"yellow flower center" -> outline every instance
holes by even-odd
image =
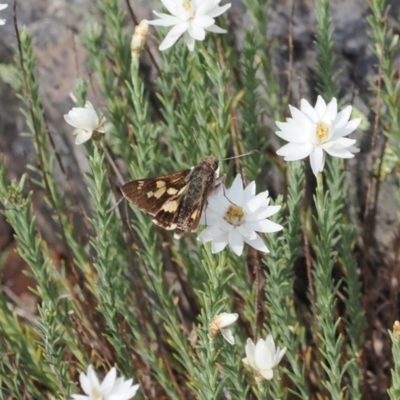
[[[104,398],[103,393],[100,392],[96,389],[98,388],[93,388],[91,394],[90,393],[90,398],[94,400],[104,400]]]
[[[191,11],[193,9],[193,5],[191,1],[192,0],[184,0],[183,2],[183,6],[187,11]]]
[[[323,122],[318,122],[316,128],[316,135],[319,142],[319,143],[323,143],[328,139],[329,133],[329,127]]]
[[[239,226],[243,224],[244,222],[245,216],[246,214],[243,208],[239,206],[235,205],[230,205],[228,209],[225,214],[224,219],[229,223],[234,226]]]

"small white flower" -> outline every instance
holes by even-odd
[[[280,206],[269,206],[268,190],[256,195],[256,185],[253,180],[244,190],[241,176],[238,173],[230,189],[221,187],[209,196],[207,200],[208,204],[201,217],[200,223],[208,226],[198,237],[198,240],[205,242],[212,241],[212,252],[217,253],[223,250],[228,243],[233,252],[239,256],[243,253],[244,242],[256,249],[263,252],[268,253],[269,251],[260,237],[256,232],[269,233],[279,231],[284,228],[280,225],[266,219],[279,211]]]
[[[225,12],[231,5],[230,3],[221,7],[219,6],[220,0],[160,0],[171,15],[152,11],[160,18],[149,22],[149,24],[163,26],[173,26],[159,47],[161,51],[169,48],[174,45],[181,36],[184,35],[184,40],[190,51],[194,50],[195,40],[204,41],[206,31],[217,33],[225,33],[227,31],[215,25],[215,18]]]
[[[87,374],[82,372],[79,377],[82,390],[87,395],[79,395],[75,394],[71,396],[75,400],[128,400],[134,397],[139,388],[139,385],[132,385],[133,380],[131,379],[125,381],[123,377],[116,379],[117,373],[115,368],[112,368],[107,374],[101,384],[98,379],[92,365],[88,365]]]
[[[283,139],[289,142],[278,150],[277,154],[284,157],[285,161],[293,161],[302,159],[310,156],[310,162],[313,173],[316,175],[323,170],[325,159],[325,152],[332,156],[342,158],[352,158],[359,150],[352,145],[357,141],[345,137],[354,131],[360,123],[362,119],[358,118],[349,121],[352,107],[348,106],[341,112],[337,113],[337,101],[334,97],[328,105],[327,105],[321,96],[318,96],[314,109],[305,98],[301,100],[301,105],[300,110],[294,107],[289,106],[292,118],[287,118],[286,122],[275,121],[280,130],[275,133]]]
[[[0,11],[8,7],[8,4],[0,4]],[[0,19],[0,25],[4,25],[6,21],[5,19]]]
[[[229,327],[234,323],[235,323],[238,318],[238,313],[229,313],[223,312],[214,318],[209,325],[209,336],[213,339],[217,337],[220,332],[229,344],[234,344],[234,338],[231,330]]]
[[[252,368],[254,376],[257,382],[264,380],[270,380],[274,378],[280,379],[277,367],[286,352],[286,347],[280,349],[279,347],[275,348],[275,344],[271,334],[264,340],[260,338],[255,346],[253,340],[249,338],[245,347],[246,357],[241,361]]]
[[[96,139],[105,132],[104,126],[105,122],[105,118],[101,116],[99,117],[92,105],[88,100],[85,104],[85,107],[75,107],[70,110],[67,115],[64,116],[65,121],[70,125],[76,128],[73,133],[73,134],[77,135],[75,142],[78,145],[83,143],[90,139],[94,134]]]

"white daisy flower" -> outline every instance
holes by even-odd
[[[238,313],[229,313],[223,312],[214,318],[209,325],[209,334],[210,338],[215,339],[220,333],[224,337],[227,342],[233,345],[234,343],[234,338],[231,330],[229,327],[234,323],[235,323],[238,318]]]
[[[160,18],[149,22],[149,24],[163,26],[173,26],[159,47],[161,51],[169,48],[174,45],[181,36],[184,35],[184,40],[190,51],[193,51],[196,40],[204,41],[206,31],[217,33],[225,33],[227,31],[215,25],[215,18],[225,12],[231,5],[230,3],[221,7],[219,6],[220,0],[161,0],[164,6],[171,15],[152,11]]]
[[[361,122],[360,118],[349,120],[352,109],[349,105],[342,112],[337,113],[337,101],[334,97],[327,106],[325,102],[321,96],[318,96],[316,104],[314,108],[304,99],[301,100],[301,105],[300,110],[294,107],[289,106],[292,118],[287,118],[286,122],[275,121],[280,130],[275,133],[283,139],[289,142],[278,150],[277,154],[284,157],[285,161],[295,161],[310,156],[310,162],[313,173],[316,175],[323,170],[325,161],[325,152],[332,156],[342,158],[351,158],[360,150],[353,146],[356,140],[345,137],[354,131]]]
[[[73,133],[76,137],[75,143],[78,145],[83,143],[87,141],[94,135],[94,139],[99,139],[99,137],[105,133],[104,125],[106,120],[104,117],[98,115],[89,101],[85,102],[85,107],[75,107],[70,110],[67,115],[64,115],[64,118],[67,123],[76,128]]]
[[[212,252],[217,253],[223,250],[228,244],[234,253],[239,256],[243,253],[244,242],[256,249],[263,252],[268,253],[269,251],[260,237],[256,232],[268,233],[280,231],[284,227],[266,219],[280,210],[281,206],[269,206],[268,190],[256,195],[256,185],[253,180],[244,190],[241,176],[238,174],[229,190],[222,186],[209,196],[207,200],[208,204],[201,217],[200,223],[208,226],[198,237],[198,240],[205,242],[212,242]]]
[[[252,368],[254,376],[257,382],[260,382],[264,380],[270,380],[274,378],[280,379],[277,367],[286,352],[286,347],[280,349],[279,347],[275,348],[275,344],[271,334],[264,340],[260,338],[255,346],[253,340],[249,338],[245,347],[246,357],[241,361]]]
[[[0,11],[8,7],[8,4],[0,4]],[[0,25],[4,25],[6,21],[5,19],[0,19]]]
[[[134,397],[139,388],[139,385],[132,385],[133,381],[132,378],[126,381],[121,377],[116,380],[117,373],[115,368],[112,368],[107,374],[101,384],[98,379],[92,365],[89,366],[86,374],[82,372],[79,377],[81,387],[85,395],[79,395],[75,394],[71,396],[75,400],[128,400]]]

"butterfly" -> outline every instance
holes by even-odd
[[[198,226],[200,218],[208,196],[219,184],[225,177],[218,178],[218,174],[219,160],[213,156],[209,156],[202,159],[196,167],[153,178],[135,180],[126,184],[121,187],[121,191],[123,195],[127,200],[154,217],[153,222],[157,225],[167,230],[175,230],[174,238],[179,239],[188,231],[195,231]]]

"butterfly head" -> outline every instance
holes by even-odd
[[[211,169],[216,172],[218,171],[219,167],[219,161],[216,157],[212,156],[208,156],[206,157],[205,157],[201,160],[200,165],[206,166],[206,167]]]

